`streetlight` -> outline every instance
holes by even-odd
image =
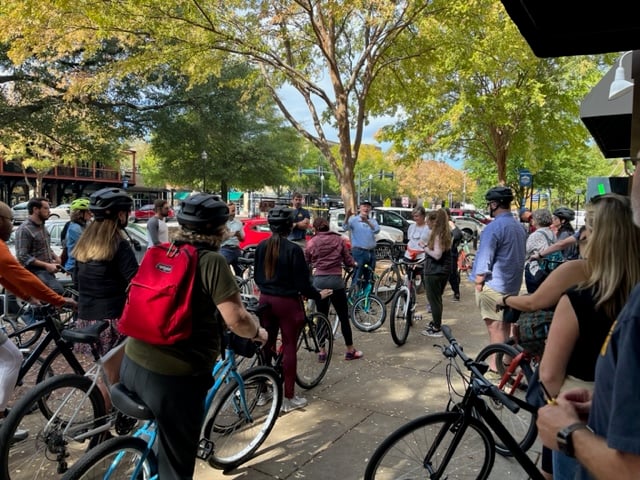
[[[324,200],[324,191],[323,186],[325,178],[323,174],[320,175],[321,187],[321,195],[320,199],[321,201],[321,205],[323,204]]]
[[[576,196],[576,220],[577,218],[577,212],[579,211],[580,197],[582,193],[582,189],[578,188],[575,190]],[[576,227],[580,226],[579,225],[578,226],[576,221]]]
[[[203,163],[203,193],[206,193],[206,165],[208,156],[207,152],[203,150],[201,154],[201,158]]]
[[[373,175],[371,174],[370,173],[368,177],[369,181],[369,193],[368,198],[369,202],[371,202],[372,184]]]

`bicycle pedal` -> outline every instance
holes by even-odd
[[[206,438],[202,438],[199,442],[197,451],[196,455],[198,459],[206,460],[210,457],[213,452],[214,448],[214,443]]]

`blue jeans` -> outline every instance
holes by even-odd
[[[352,285],[357,283],[361,276],[365,282],[369,280],[369,269],[365,269],[363,265],[368,265],[371,269],[375,269],[376,258],[375,257],[375,250],[366,250],[356,247],[352,247],[352,255],[357,265],[355,269],[352,281]]]
[[[236,276],[241,276],[242,272],[238,264],[238,259],[243,251],[238,247],[227,247],[225,246],[220,248],[220,253],[224,256],[228,263],[232,268]]]
[[[557,451],[552,451],[553,465],[553,480],[574,480],[577,474],[580,470],[580,464],[573,458],[567,456]]]

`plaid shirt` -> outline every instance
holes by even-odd
[[[50,235],[44,224],[38,225],[29,218],[19,226],[15,233],[16,256],[23,265],[28,268],[36,260],[40,260],[48,263],[52,263],[54,259],[54,253],[50,247]]]

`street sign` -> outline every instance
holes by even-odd
[[[401,200],[402,207],[407,208],[409,207],[409,197],[407,196],[403,196]]]
[[[528,187],[532,185],[533,180],[533,176],[530,171],[524,169],[519,171],[519,182],[520,186],[524,187]]]

